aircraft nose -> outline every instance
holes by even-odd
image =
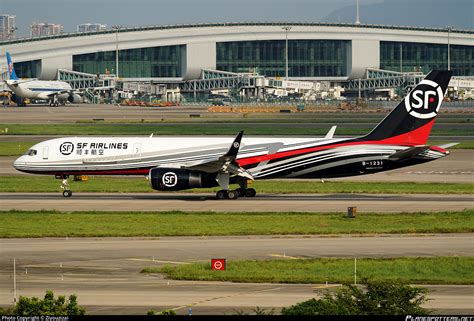
[[[18,169],[26,164],[24,157],[25,156],[22,156],[18,158],[14,161],[13,165],[15,169]]]

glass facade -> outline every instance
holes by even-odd
[[[183,60],[185,57],[185,45],[177,45],[175,46],[167,46],[119,50],[119,76],[127,78],[148,77],[164,78],[171,77],[182,77]],[[115,51],[107,51],[76,55],[73,56],[73,70],[76,71],[95,74],[115,73],[116,57],[116,52]]]
[[[447,44],[412,43],[404,42],[390,42],[380,41],[380,69],[399,71],[401,65],[404,72],[420,71],[426,74],[435,69],[447,69]],[[450,45],[450,59],[451,69],[455,76],[474,76],[474,46]],[[400,59],[400,53],[402,53],[402,59]]]
[[[222,42],[216,44],[216,60],[217,69],[226,71],[237,72],[251,72],[255,71],[262,75],[274,77],[285,77],[285,51],[286,47],[285,40],[268,40],[266,41],[256,41]],[[288,69],[289,77],[324,77],[347,76],[347,52],[349,41],[341,40],[288,40]]]
[[[19,78],[37,78],[40,76],[41,70],[41,60],[35,60],[31,61],[19,62],[14,63],[14,68],[16,73]]]

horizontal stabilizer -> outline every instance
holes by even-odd
[[[459,144],[458,142],[454,143],[449,143],[438,146],[439,147],[445,149],[446,149],[450,148]]]
[[[389,156],[390,161],[391,160],[396,160],[394,161],[410,158],[424,152],[430,148],[430,146],[424,145],[421,146],[416,146],[403,150],[397,152]]]

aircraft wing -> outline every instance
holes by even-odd
[[[22,80],[21,79],[17,80],[4,80],[4,82],[8,85],[17,87],[15,86],[18,86],[20,84],[33,81],[38,79],[26,79]]]
[[[242,135],[243,137],[243,131],[240,131],[234,140],[227,153],[221,156],[214,160],[200,162],[192,164],[188,164],[185,168],[191,170],[196,170],[205,172],[209,173],[213,173],[226,174],[234,176],[240,176],[252,180],[254,180],[253,176],[247,171],[243,168],[238,165],[236,161],[236,158],[241,145]]]
[[[71,93],[71,90],[60,90],[62,91],[57,91],[46,94],[46,96],[50,97],[51,98],[55,97],[53,96],[60,95],[66,93]]]

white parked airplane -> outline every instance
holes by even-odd
[[[14,92],[13,100],[20,106],[25,104],[23,102],[25,98],[29,99],[44,100],[48,100],[51,106],[65,105],[67,101],[74,103],[78,103],[82,102],[81,96],[74,92],[71,86],[67,82],[59,81],[48,81],[33,79],[19,79],[16,74],[10,54],[6,53],[10,80],[5,80],[6,85]]]
[[[277,138],[273,137],[243,138],[243,131],[234,138],[230,137],[74,137],[52,139],[36,144],[14,162],[14,166],[17,170],[29,173],[53,175],[63,180],[63,196],[68,197],[72,195],[67,183],[68,175],[142,175],[147,176],[153,190],[174,191],[192,188],[204,188],[218,186],[222,188],[216,195],[218,199],[235,199],[241,196],[254,197],[257,191],[247,186],[249,180],[276,178],[315,178],[319,179],[369,174],[427,162],[449,155],[446,149],[454,144],[437,147],[425,145],[439,110],[452,73],[448,71],[433,71],[414,88],[397,107],[366,136],[354,138],[334,138],[334,126],[324,138]],[[228,189],[231,183],[239,184],[240,188],[233,190]]]

